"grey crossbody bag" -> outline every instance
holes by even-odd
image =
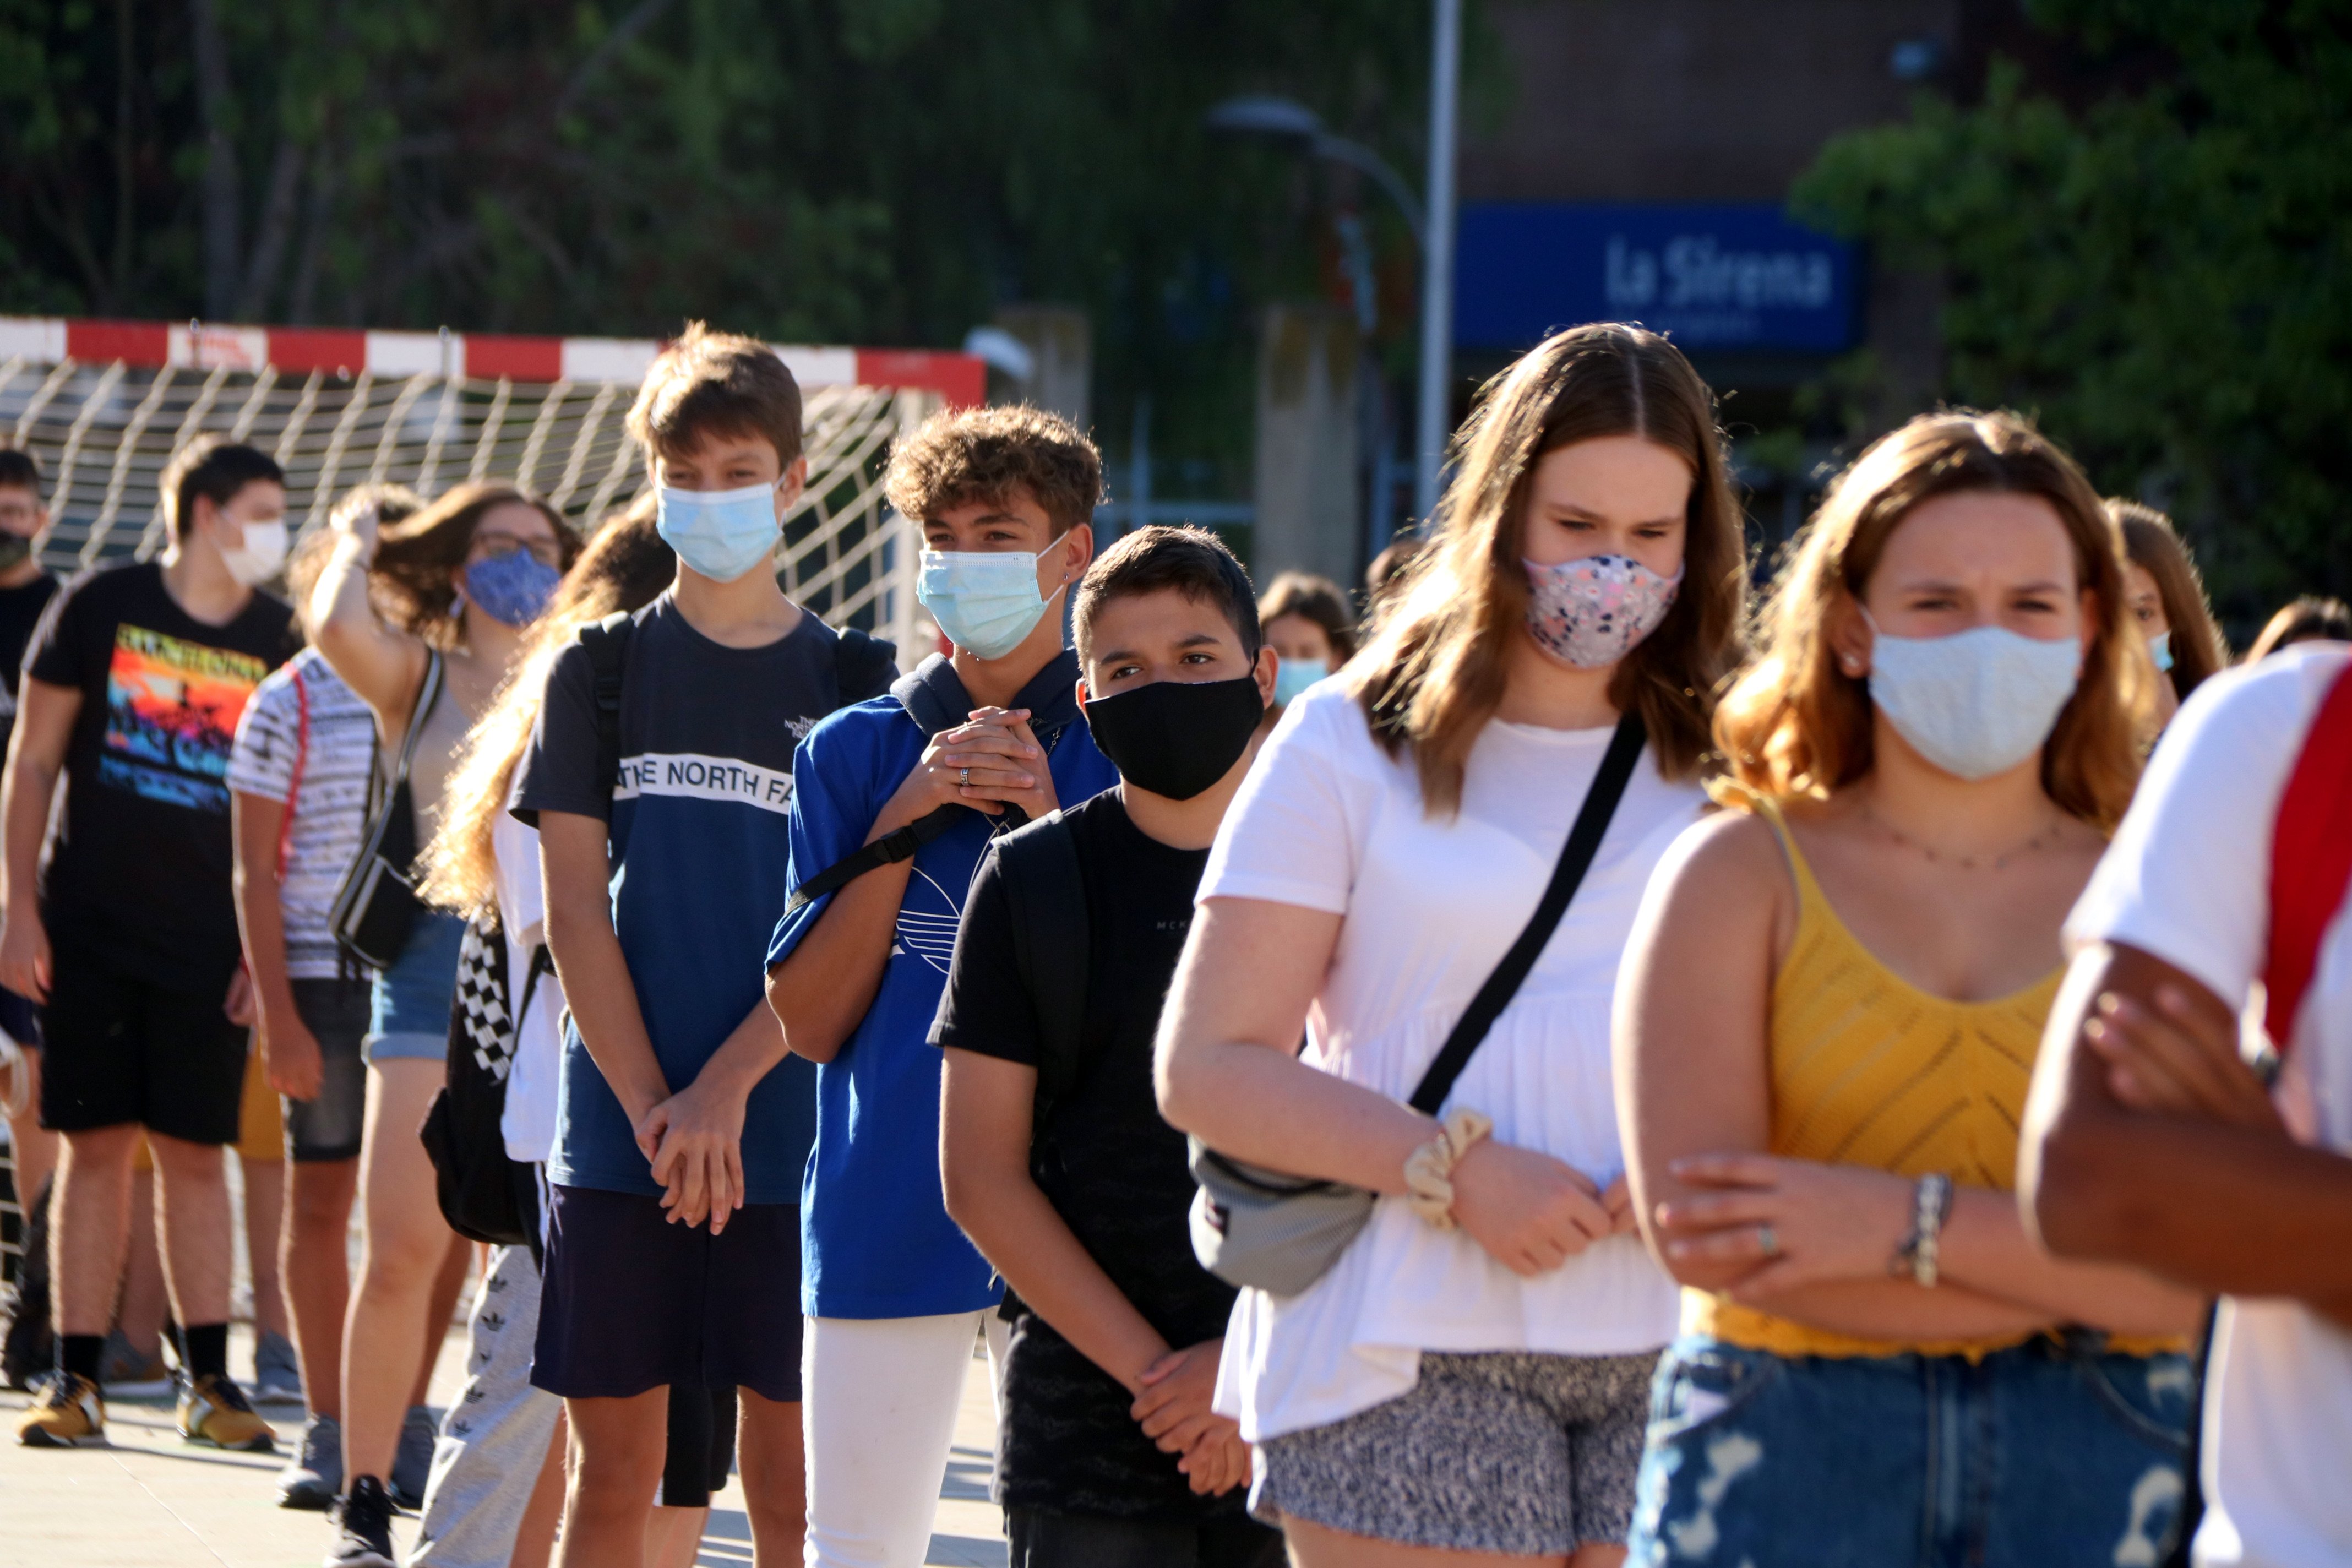
[[[1228,1283],[1283,1296],[1298,1294],[1324,1275],[1370,1220],[1376,1194],[1345,1184],[1281,1173],[1232,1160],[1191,1139],[1190,1170],[1199,1186],[1189,1216],[1194,1252],[1204,1268]],[[1414,1110],[1435,1117],[1476,1048],[1538,960],[1597,853],[1646,740],[1638,714],[1629,712],[1621,720],[1535,912],[1454,1027],[1409,1100]]]

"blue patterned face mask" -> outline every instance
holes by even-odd
[[[540,561],[527,550],[517,549],[477,560],[465,573],[465,597],[489,616],[506,626],[520,627],[538,618],[562,579],[562,570]]]
[[[774,486],[760,484],[722,491],[698,491],[661,485],[657,489],[656,532],[693,572],[718,582],[734,582],[772,557],[782,530],[776,515]]]

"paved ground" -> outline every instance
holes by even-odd
[[[109,1405],[110,1447],[64,1451],[22,1449],[13,1443],[14,1416],[29,1396],[0,1393],[0,1568],[154,1568],[163,1564],[218,1564],[222,1568],[317,1568],[328,1540],[323,1516],[276,1508],[274,1479],[282,1460],[227,1453],[182,1443],[167,1400],[123,1401]],[[1000,1568],[1007,1562],[998,1511],[988,1500],[993,1436],[986,1362],[974,1358],[928,1562],[954,1568]],[[751,1534],[738,1480],[714,1501],[699,1562],[713,1568],[750,1563]],[[433,1391],[436,1402],[446,1401],[460,1382],[465,1342],[461,1328],[446,1343]],[[289,1405],[263,1408],[276,1421],[283,1447],[299,1434],[299,1412]],[[230,1365],[249,1367],[249,1342],[240,1327]],[[402,1520],[395,1531],[404,1545],[414,1537],[414,1520]]]

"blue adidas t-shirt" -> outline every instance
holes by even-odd
[[[568,648],[556,662],[521,775],[515,813],[527,822],[553,810],[609,819],[615,927],[655,1054],[672,1089],[684,1089],[754,1007],[764,1005],[763,935],[788,893],[794,746],[825,713],[888,682],[887,661],[876,657],[866,689],[841,694],[835,633],[812,613],[781,640],[759,648],[728,647],[696,632],[667,593],[637,615],[627,652],[620,710],[621,779],[616,788],[599,777],[593,668],[585,647]],[[660,1194],[622,1107],[567,1018],[551,1183],[646,1195]],[[814,1129],[814,1068],[788,1055],[749,1095],[740,1145],[747,1204],[796,1204]]]
[[[963,902],[996,821],[972,811],[917,852],[880,987],[865,1017],[834,1060],[817,1068],[817,1130],[803,1194],[803,1294],[804,1313],[833,1318],[865,1319],[935,1315],[987,1309],[1002,1295],[994,1272],[944,1210],[938,1154],[941,1054],[927,1041],[945,985]],[[795,887],[862,846],[881,809],[919,762],[928,743],[923,729],[895,697],[847,708],[815,727],[794,758],[791,881]],[[1050,744],[1049,765],[1059,803],[1072,805],[1116,784],[1117,772],[1096,746],[1074,700],[1076,658],[1066,649],[1008,705],[1031,710],[1033,729]],[[772,965],[788,955],[829,905],[828,896],[787,915],[778,923],[767,955]],[[944,708],[959,716],[971,707],[945,661],[934,656],[921,672]]]

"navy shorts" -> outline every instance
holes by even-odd
[[[795,1205],[751,1205],[737,1212],[721,1234],[667,1222],[657,1197],[555,1184],[551,1190],[542,1298],[531,1384],[564,1398],[632,1397],[657,1387],[747,1388],[773,1402],[799,1402],[801,1396],[800,1225]]]

